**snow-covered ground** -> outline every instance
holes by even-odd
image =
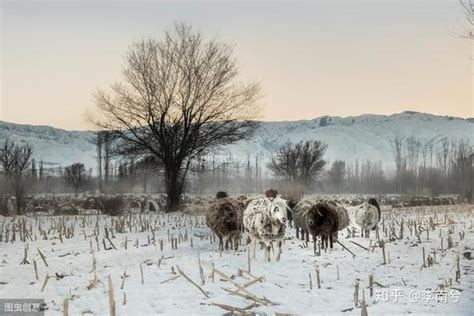
[[[74,217],[44,216],[33,218],[0,218],[1,239],[0,244],[0,298],[45,298],[48,308],[46,315],[62,314],[64,301],[68,297],[69,315],[109,315],[109,275],[112,282],[117,315],[152,315],[156,314],[179,315],[222,315],[230,306],[266,314],[330,314],[359,315],[363,311],[354,302],[354,286],[359,279],[359,303],[365,295],[368,315],[412,313],[449,315],[460,314],[471,315],[474,304],[474,260],[467,259],[464,254],[473,251],[474,239],[473,229],[474,209],[472,205],[412,208],[384,211],[379,230],[380,239],[385,240],[386,265],[374,231],[370,239],[358,237],[347,238],[348,231],[341,232],[339,239],[356,257],[337,244],[333,250],[314,255],[312,244],[296,239],[294,229],[288,229],[280,262],[264,262],[264,251],[257,252],[257,261],[252,261],[248,272],[247,246],[241,246],[237,252],[225,251],[220,254],[202,217],[179,214],[161,214],[131,215],[124,218],[123,226],[126,233],[119,233],[122,224],[121,219],[104,216],[78,216]],[[435,264],[423,268],[423,247],[427,256],[436,256]],[[374,292],[371,298],[369,292],[369,274],[374,274]],[[456,281],[457,259],[459,253],[460,280]],[[439,291],[438,297],[426,289],[439,290],[441,285],[445,286],[444,291]],[[320,271],[320,289],[317,281],[316,268]],[[178,240],[177,249],[172,249],[173,238]],[[452,239],[453,247],[448,249],[448,235]],[[38,276],[36,280],[33,261],[37,264]],[[25,247],[27,247],[27,263],[23,262]],[[47,266],[40,256],[38,249],[44,254]],[[403,237],[399,235],[403,219]],[[186,277],[196,283],[204,292],[190,282]],[[21,241],[26,230],[26,242]],[[212,279],[212,264],[216,270]],[[96,271],[97,283],[92,282]],[[110,241],[105,237],[106,228]],[[93,257],[96,262],[94,271]]]

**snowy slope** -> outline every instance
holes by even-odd
[[[0,121],[0,140],[2,143],[4,139],[10,139],[16,142],[24,143],[28,143],[33,147],[35,159],[38,161],[43,160],[45,168],[49,168],[69,165],[76,162],[82,162],[88,167],[95,167],[96,163],[96,151],[94,143],[95,137],[92,132],[74,131],[68,131],[47,126],[42,126],[22,125],[4,122]]]
[[[297,142],[303,140],[321,140],[329,145],[326,158],[332,161],[336,159],[350,161],[358,160],[362,161],[367,160],[377,162],[381,161],[386,166],[392,165],[393,157],[392,145],[394,138],[398,135],[405,137],[414,136],[420,138],[423,143],[431,140],[438,141],[445,137],[451,140],[467,139],[474,144],[474,125],[471,121],[460,118],[436,116],[430,114],[410,112],[405,112],[388,116],[378,115],[364,115],[353,117],[327,117],[328,126],[320,126],[321,117],[307,121],[281,122],[267,122],[263,123],[252,139],[248,142],[243,142],[230,146],[227,150],[237,156],[245,157],[249,154],[269,155],[283,145],[289,142]]]
[[[408,137],[413,135],[425,141],[434,140],[439,140],[446,137],[452,140],[467,139],[474,145],[474,120],[442,116],[413,112],[404,112],[388,116],[380,115],[364,115],[352,117],[326,117],[327,126],[320,126],[321,117],[310,120],[274,122],[262,122],[252,139],[232,145],[222,149],[221,153],[225,155],[232,155],[235,160],[246,161],[248,156],[268,157],[276,150],[288,142],[297,142],[303,140],[320,140],[329,144],[326,158],[331,161],[338,159],[350,161],[357,159],[361,161],[368,160],[376,162],[382,161],[385,166],[390,166],[393,160],[392,143],[396,135]],[[18,125],[0,121],[0,140],[9,137],[17,141],[28,142],[33,145],[37,160],[42,159],[51,166],[67,165],[79,161],[84,162],[87,167],[96,167],[96,156],[93,133],[87,132],[67,131],[50,127],[41,126]]]

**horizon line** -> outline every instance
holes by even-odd
[[[389,117],[395,115],[404,114],[425,114],[437,117],[448,118],[452,118],[466,120],[473,120],[474,116],[465,117],[461,116],[457,116],[445,114],[439,114],[431,112],[424,112],[412,110],[404,110],[400,112],[395,112],[388,114],[367,113],[363,113],[356,115],[341,116],[339,115],[322,115],[307,119],[285,120],[275,120],[255,119],[250,121],[253,121],[271,123],[299,122],[304,121],[313,121],[317,119],[325,117],[334,118],[342,118],[340,119],[354,118],[364,116],[372,116]],[[22,123],[8,121],[0,119],[0,123],[4,123],[17,125],[22,126],[47,127],[65,131],[70,132],[96,132],[92,129],[69,129],[62,127],[57,127],[53,125],[42,124]]]

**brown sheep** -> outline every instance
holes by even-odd
[[[212,203],[209,210],[206,215],[206,223],[217,236],[219,239],[219,249],[223,251],[224,247],[223,239],[226,239],[226,243],[225,248],[228,249],[228,243],[231,242],[234,250],[237,250],[240,239],[240,235],[243,227],[242,216],[243,209],[241,204],[233,198],[225,197],[227,198],[219,198]]]

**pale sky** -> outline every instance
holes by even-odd
[[[387,114],[410,110],[465,117],[473,117],[471,41],[458,39],[454,33],[464,17],[457,0],[380,0],[376,1],[336,0],[295,2],[209,1],[79,1],[1,0],[1,75],[0,120],[19,123],[49,125],[69,129],[90,129],[83,113],[94,107],[92,93],[99,87],[103,87],[120,78],[124,54],[134,40],[151,36],[159,38],[178,21],[190,24],[206,35],[233,44],[243,77],[261,82],[265,120],[286,120],[309,119],[323,115],[349,116],[366,113]]]

